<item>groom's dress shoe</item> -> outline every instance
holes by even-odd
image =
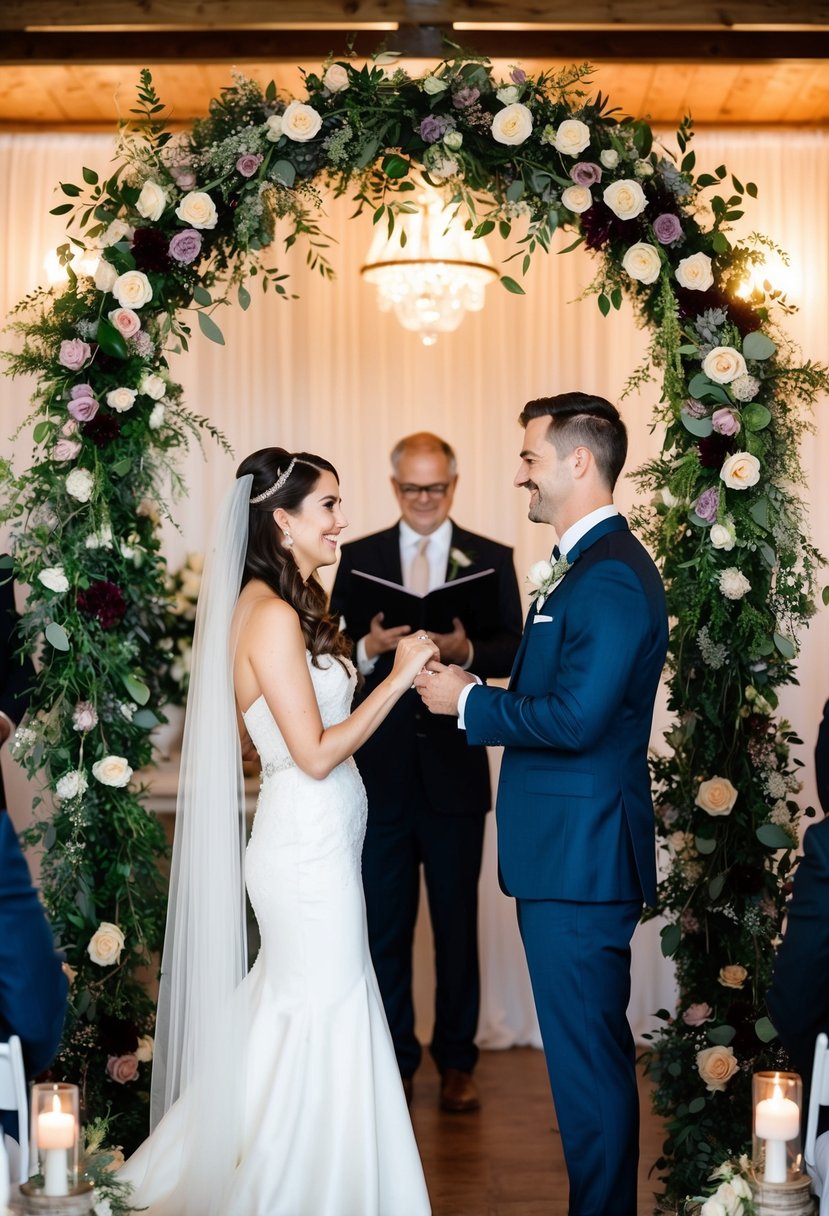
[[[456,1069],[448,1068],[442,1073],[440,1092],[440,1108],[446,1111],[461,1113],[479,1110],[481,1103],[477,1087],[471,1073],[466,1072]]]

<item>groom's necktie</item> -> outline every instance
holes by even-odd
[[[429,593],[430,575],[430,566],[427,551],[429,544],[429,537],[420,538],[416,553],[409,566],[408,579],[408,589],[418,595],[424,596]]]
[[[558,560],[561,556],[559,547],[557,544],[553,547],[552,554],[552,558],[554,562]]]

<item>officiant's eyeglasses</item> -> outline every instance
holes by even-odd
[[[410,483],[402,483],[397,482],[398,489],[404,498],[412,500],[416,499],[424,494],[431,498],[441,498],[446,495],[450,487],[451,483],[436,483],[428,485],[418,485]]]

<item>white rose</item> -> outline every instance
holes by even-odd
[[[549,561],[542,559],[533,564],[527,574],[527,580],[533,587],[541,587],[552,575],[552,566]]]
[[[463,136],[462,132],[455,130],[450,130],[445,135],[443,139],[443,145],[451,151],[459,151],[463,143]]]
[[[682,287],[687,289],[705,291],[712,286],[714,281],[711,258],[702,251],[681,260],[675,272],[675,277]]]
[[[760,463],[757,457],[747,452],[738,452],[728,457],[724,462],[720,471],[720,477],[728,488],[740,490],[746,489],[756,484],[760,478]]]
[[[635,162],[634,167],[634,173],[640,179],[652,176],[654,172],[654,168],[651,162],[645,159],[640,159]]]
[[[90,499],[94,486],[94,478],[88,470],[76,468],[72,470],[66,479],[65,483],[67,494],[81,502],[86,502]]]
[[[638,182],[632,179],[620,179],[607,186],[603,192],[604,201],[611,211],[619,218],[625,220],[635,218],[644,211],[647,201],[641,186]]]
[[[669,509],[677,507],[680,503],[680,499],[672,493],[668,487],[662,487],[659,492],[659,496],[663,504]]]
[[[715,1046],[698,1052],[696,1057],[698,1071],[709,1092],[723,1091],[727,1083],[738,1070],[739,1066],[731,1047]]]
[[[424,92],[428,95],[433,96],[438,95],[446,90],[448,86],[447,82],[433,75],[429,75],[423,80],[422,87]]]
[[[736,1176],[731,1179],[731,1187],[737,1197],[741,1199],[752,1199],[752,1191],[745,1179],[739,1176]]]
[[[735,537],[733,529],[727,525],[717,523],[711,526],[709,534],[710,543],[716,549],[727,551],[731,551],[735,545]]]
[[[130,226],[121,220],[115,219],[108,226],[105,231],[98,239],[101,246],[108,247],[125,240],[129,240],[132,236],[133,230]]]
[[[737,567],[729,567],[722,571],[719,578],[719,587],[722,594],[727,598],[733,600],[738,600],[743,598],[751,588],[751,583]]]
[[[104,525],[99,531],[89,534],[85,540],[85,547],[89,550],[96,550],[102,548],[110,550],[113,548],[113,537],[112,530],[110,525]]]
[[[332,93],[337,93],[346,90],[350,84],[348,72],[344,65],[337,63],[333,63],[328,68],[323,77],[323,85]]]
[[[290,139],[297,142],[306,142],[314,138],[320,130],[322,123],[322,119],[319,113],[312,107],[298,101],[291,101],[282,115],[282,133]]]
[[[184,195],[174,213],[186,224],[197,229],[211,229],[215,227],[218,221],[218,213],[215,205],[210,195],[205,192],[195,191]]]
[[[128,387],[118,387],[107,392],[106,400],[109,407],[117,412],[125,412],[133,407],[136,397],[136,391]]]
[[[590,129],[585,123],[577,119],[567,119],[562,122],[558,128],[553,142],[555,147],[560,153],[574,157],[587,148],[590,142]]]
[[[102,257],[98,262],[94,275],[94,282],[96,287],[101,291],[106,293],[111,291],[118,277],[118,273],[113,265]]]
[[[134,1053],[139,1062],[146,1063],[152,1061],[154,1050],[154,1040],[152,1035],[144,1035],[139,1038],[138,1045]]]
[[[153,294],[152,287],[146,275],[142,271],[131,270],[117,277],[112,288],[112,293],[122,307],[132,309],[140,308],[151,301]]]
[[[127,785],[134,771],[123,756],[108,755],[93,764],[92,769],[93,776],[103,785],[119,788]]]
[[[269,116],[265,124],[266,130],[266,138],[271,142],[276,142],[281,138],[283,133],[282,126],[282,115],[273,114]]]
[[[742,1216],[744,1210],[741,1198],[737,1194],[731,1181],[724,1181],[718,1188],[714,1198],[723,1205],[728,1216]]]
[[[661,259],[657,248],[648,242],[637,242],[626,251],[622,262],[623,268],[634,280],[650,285],[658,279],[661,268]]]
[[[88,787],[88,779],[83,771],[78,770],[64,774],[57,782],[55,786],[55,793],[60,800],[69,800],[83,795]]]
[[[110,922],[101,922],[97,930],[88,943],[87,951],[92,961],[100,966],[110,966],[118,963],[125,944],[124,934],[118,926]]]
[[[700,1209],[699,1216],[728,1216],[726,1209],[714,1196],[705,1202]]]
[[[94,1216],[113,1216],[112,1208],[110,1200],[105,1197],[100,1197],[94,1200],[93,1205]]]
[[[573,213],[580,214],[588,210],[593,205],[593,198],[590,189],[584,186],[573,185],[562,191],[561,200],[563,206]]]
[[[519,91],[515,85],[509,85],[499,88],[496,92],[496,97],[503,105],[510,105],[518,101]]]
[[[162,402],[158,402],[153,408],[148,419],[148,425],[151,430],[157,430],[163,425],[165,417],[165,407]]]
[[[706,356],[702,364],[704,374],[711,380],[720,384],[726,384],[746,374],[746,364],[743,355],[733,347],[719,346],[713,348]]]
[[[600,161],[605,168],[611,169],[617,167],[619,160],[619,153],[614,149],[603,149],[600,153],[599,157]]]
[[[139,382],[138,389],[139,392],[157,401],[163,397],[166,391],[166,383],[162,377],[152,373],[146,372],[142,376]]]
[[[47,567],[38,573],[38,579],[42,584],[50,590],[59,593],[63,593],[69,590],[69,581],[62,566]]]
[[[166,192],[157,182],[148,179],[144,184],[135,205],[138,212],[143,217],[156,222],[162,215],[169,201]]]
[[[735,804],[738,796],[738,791],[728,779],[715,776],[708,780],[700,783],[695,800],[695,804],[712,816],[724,816],[729,815]]]
[[[428,171],[431,177],[442,180],[458,175],[461,167],[457,159],[452,155],[435,154],[439,145],[434,145],[428,151],[433,154],[428,156]]]
[[[531,135],[533,124],[532,112],[523,104],[517,102],[507,106],[494,116],[491,130],[493,139],[497,142],[506,145],[520,145]]]

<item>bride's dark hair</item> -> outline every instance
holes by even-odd
[[[339,482],[336,470],[326,459],[305,452],[289,453],[277,446],[257,450],[244,459],[237,469],[237,479],[252,473],[251,499],[264,495],[291,468],[281,487],[258,502],[251,502],[249,510],[249,534],[242,581],[243,588],[251,579],[260,579],[297,612],[306,644],[315,665],[318,655],[330,654],[338,658],[350,656],[351,644],[339,627],[339,622],[327,612],[326,593],[313,573],[306,582],[302,577],[290,549],[284,545],[282,532],[273,518],[273,512],[280,507],[289,512],[297,511],[306,497],[313,491],[323,471],[331,472]]]

